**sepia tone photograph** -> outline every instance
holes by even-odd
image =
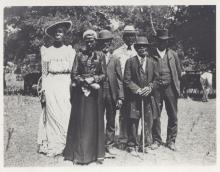
[[[217,164],[216,103],[216,5],[128,5],[110,6],[4,6],[3,11],[3,67],[3,139],[4,167],[79,167],[83,166],[111,167],[142,166],[182,165],[213,166]]]

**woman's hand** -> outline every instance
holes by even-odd
[[[118,109],[122,109],[121,108],[123,104],[122,100],[119,99],[116,104],[116,108]]]
[[[89,78],[85,78],[85,82],[88,84],[92,84],[94,82],[94,78],[92,77],[87,77]]]

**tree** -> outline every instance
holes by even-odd
[[[44,45],[48,46],[51,44],[51,40],[44,34],[44,28],[53,23],[60,20],[71,20],[73,24],[72,32],[70,32],[66,39],[66,43],[72,44],[77,50],[82,43],[82,35],[85,30],[89,28],[99,31],[102,29],[107,29],[112,30],[115,38],[113,42],[113,50],[122,44],[122,32],[124,25],[133,24],[139,30],[142,35],[146,35],[151,43],[154,41],[155,30],[162,28],[168,28],[175,38],[175,44],[173,44],[173,48],[178,51],[179,55],[183,60],[186,56],[187,64],[202,66],[202,62],[206,66],[210,64],[215,64],[215,53],[216,49],[215,45],[216,29],[215,6],[71,6],[49,6],[45,7],[41,6],[35,6],[33,7],[8,7],[4,9],[4,26],[5,30],[4,39],[4,60],[6,61],[10,60],[16,62],[21,61],[25,58],[26,54],[36,53],[40,60],[39,52],[40,46]]]
[[[203,6],[179,6],[176,11],[175,17],[175,21],[171,26],[175,33],[178,41],[183,45],[183,49],[185,56],[189,58],[194,60],[196,64],[194,67],[199,70],[208,68],[211,69],[215,68],[216,58],[216,6]]]

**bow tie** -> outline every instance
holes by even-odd
[[[132,50],[130,45],[129,47],[128,45],[127,50]]]

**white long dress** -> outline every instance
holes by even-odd
[[[70,99],[70,87],[71,81],[70,74],[75,56],[75,51],[71,46],[67,46],[63,45],[62,47],[56,48],[52,46],[48,48],[44,47],[45,46],[41,47],[42,69],[42,89],[45,90],[46,103],[46,107],[43,111],[40,117],[38,136],[38,140],[39,152],[47,155],[48,156],[55,156],[63,153],[65,145],[68,126],[71,108]]]

